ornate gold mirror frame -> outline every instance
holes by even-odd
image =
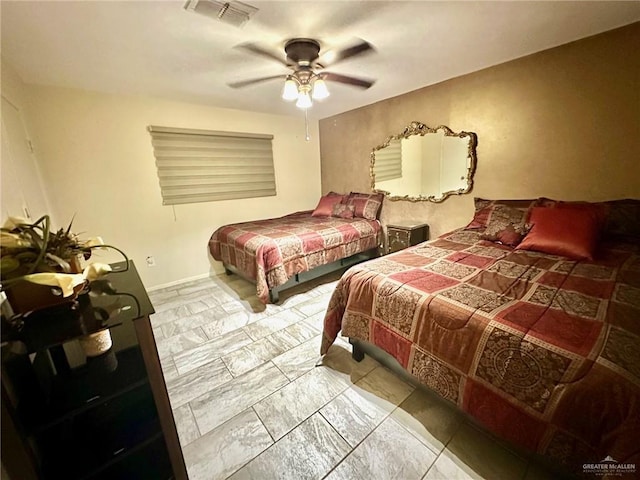
[[[382,193],[391,201],[406,200],[414,202],[422,201],[441,202],[450,196],[465,194],[471,192],[477,161],[476,153],[477,137],[475,133],[462,131],[457,133],[443,125],[433,128],[419,122],[412,122],[401,134],[388,137],[386,142],[372,149],[370,163],[371,190]],[[398,171],[392,179],[376,182],[376,152],[382,158],[388,159],[391,151],[400,152],[395,160]],[[418,159],[415,153],[408,155],[410,150],[403,145],[414,136],[425,137],[435,135],[427,140],[436,147],[424,148]],[[441,172],[448,169],[447,176],[451,178],[455,177],[453,184],[449,181],[448,186],[441,187],[441,180],[436,188],[424,189],[425,177],[431,184],[436,176],[441,177]],[[420,185],[409,192],[408,183],[416,184],[416,169],[420,171]],[[467,142],[460,144],[445,139],[457,138]],[[445,150],[458,152],[454,155],[443,153]],[[442,148],[445,142],[454,148]],[[438,137],[442,137],[442,144],[438,147]],[[405,178],[403,182],[401,169],[405,171]],[[429,176],[429,167],[432,171]],[[383,154],[382,149],[387,149]]]

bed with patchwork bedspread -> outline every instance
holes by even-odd
[[[620,462],[634,463],[640,471],[640,238],[624,237],[601,240],[594,260],[575,260],[563,256],[521,249],[483,239],[483,229],[459,229],[434,240],[347,269],[337,285],[326,313],[321,354],[326,353],[338,334],[369,343],[389,353],[419,381],[452,402],[496,434],[530,450],[561,461],[567,469],[581,474],[585,463],[596,463],[609,456]]]
[[[377,249],[380,242],[381,228],[379,221],[362,218],[342,218],[331,216],[313,216],[311,211],[293,213],[283,217],[227,225],[215,230],[209,242],[209,250],[214,259],[223,262],[226,270],[231,267],[240,274],[256,283],[257,296],[263,302],[278,300],[274,293],[276,288],[284,285],[298,274],[309,271],[315,268],[365,253],[370,257],[377,256]]]

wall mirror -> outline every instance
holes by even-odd
[[[476,164],[476,154],[477,136],[471,132],[455,132],[443,125],[431,128],[419,122],[413,122],[400,134],[389,137],[385,143],[372,150],[370,172],[372,190],[385,194],[391,200],[401,200],[441,202],[451,195],[471,192]]]

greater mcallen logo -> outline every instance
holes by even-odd
[[[608,456],[598,463],[592,464],[583,464],[583,473],[589,473],[599,475],[613,475],[622,476],[623,474],[636,473],[636,465],[633,463],[620,463],[610,456]]]

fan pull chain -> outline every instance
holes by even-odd
[[[308,109],[305,109],[305,139],[306,141],[310,141],[309,129],[308,120]]]

